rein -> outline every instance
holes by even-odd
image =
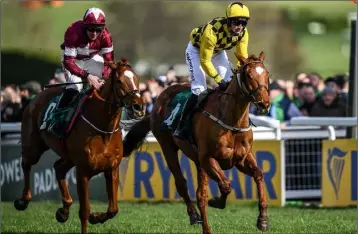
[[[136,90],[126,92],[124,95],[119,95],[117,90],[116,87],[116,81],[114,77],[115,77],[116,73],[116,69],[112,69],[111,75],[113,90],[117,103],[115,103],[108,101],[100,95],[96,89],[93,89],[93,90],[89,96],[89,98],[93,98],[94,97],[103,102],[108,103],[115,106],[119,108],[124,107],[128,108],[130,107],[125,101],[126,97],[131,94],[140,91]],[[87,119],[81,113],[81,118],[88,124],[97,131],[102,133],[105,134],[113,134],[120,130],[121,129],[121,125],[119,124],[118,128],[112,131],[105,131],[98,128]],[[120,66],[125,66],[129,67],[131,66],[127,63],[123,63],[125,64],[120,64]]]
[[[135,90],[129,91],[127,92],[123,95],[118,94],[117,90],[115,87],[115,85],[113,85],[113,91],[118,102],[119,103],[114,103],[106,100],[102,97],[100,95],[97,90],[93,90],[93,91],[90,96],[91,99],[94,96],[98,99],[104,102],[108,103],[117,107],[123,107],[130,108],[130,105],[125,101],[128,96],[132,94],[139,94],[139,90]],[[120,66],[127,67],[131,67],[130,64],[126,63],[122,63],[124,64],[120,64]],[[112,69],[111,78],[115,77],[114,71],[115,73],[116,71],[116,69]],[[112,84],[116,82],[112,80]],[[124,83],[127,87],[128,87],[126,83]]]
[[[236,70],[232,69],[233,75],[232,79],[233,78],[237,77],[238,85],[239,89],[241,93],[241,97],[249,97],[249,99],[251,99],[253,103],[257,103],[254,98],[256,94],[259,90],[263,88],[267,90],[268,92],[268,88],[264,85],[259,84],[257,88],[255,90],[249,91],[248,90],[246,86],[241,82],[243,81],[236,76],[238,75],[244,77],[246,77],[245,68],[250,64],[257,63],[264,64],[260,61],[254,61],[245,64],[238,70]],[[250,118],[249,119],[249,127],[245,128],[237,128],[226,124],[220,120],[220,116],[219,117],[219,118],[216,117],[212,114],[205,110],[202,110],[203,114],[224,128],[230,131],[234,134],[236,134],[250,131],[254,125]],[[221,94],[231,95],[232,96],[236,96],[235,93],[218,90],[216,90],[219,94],[219,99],[220,101],[222,95]],[[219,102],[218,103],[218,109],[220,109]],[[220,114],[220,110],[219,112],[219,116]]]

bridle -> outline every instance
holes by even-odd
[[[268,85],[264,85],[259,83],[260,82],[256,80],[254,81],[258,83],[258,87],[256,89],[249,91],[246,86],[244,82],[243,84],[243,79],[247,79],[246,67],[250,64],[258,63],[262,65],[264,68],[264,64],[260,61],[254,61],[244,64],[236,74],[236,77],[238,81],[238,85],[240,90],[241,90],[243,96],[249,97],[249,99],[251,99],[253,103],[257,103],[257,101],[255,97],[258,92],[262,89],[264,89],[268,92],[269,92]]]
[[[247,87],[243,81],[243,79],[247,79],[247,75],[246,69],[248,65],[258,63],[262,65],[264,68],[264,64],[260,61],[253,61],[248,63],[247,63],[242,66],[238,69],[234,69],[232,70],[233,74],[233,78],[235,78],[236,77],[239,89],[243,97],[248,97],[254,104],[258,102],[257,101],[255,97],[258,92],[262,89],[264,89],[268,92],[269,92],[268,85],[264,85],[259,83],[259,81],[255,80],[258,84],[258,86],[256,89],[249,91]],[[236,94],[224,91],[218,91],[221,93],[236,96]]]
[[[93,96],[102,101],[108,103],[117,107],[123,107],[130,108],[131,106],[126,101],[127,97],[134,94],[134,95],[139,94],[139,90],[135,89],[124,93],[124,95],[120,95],[116,87],[117,85],[121,85],[121,81],[116,78],[118,78],[117,73],[117,69],[112,69],[110,76],[111,78],[114,93],[116,102],[112,102],[108,101],[102,97],[100,95],[97,90],[94,89],[89,98],[92,98]],[[96,130],[104,134],[113,134],[121,129],[119,125],[115,130],[111,131],[105,131],[98,128],[93,124],[86,118],[81,113],[81,118],[88,124],[94,128]],[[131,67],[128,63],[122,63],[118,65],[120,66]],[[127,87],[128,87],[126,83],[124,83]]]
[[[262,62],[260,61],[253,61],[248,63],[247,63],[240,67],[239,69],[233,70],[233,78],[236,76],[237,81],[239,90],[240,90],[241,94],[239,97],[248,97],[254,104],[258,103],[258,102],[255,97],[258,92],[263,88],[269,92],[269,90],[267,86],[259,83],[257,80],[258,86],[256,89],[249,91],[246,86],[242,81],[241,77],[243,78],[247,78],[247,72],[245,71],[246,67],[250,64],[258,63],[264,66]],[[219,115],[219,117],[217,117],[205,110],[202,110],[202,113],[209,118],[226,129],[230,131],[234,134],[245,132],[247,132],[251,130],[251,126],[254,125],[249,118],[249,126],[245,128],[239,128],[231,126],[226,124],[220,120],[220,111],[218,111]],[[217,92],[219,92],[219,100],[222,99],[221,98],[221,94],[224,94],[231,95],[237,98],[239,96],[234,93],[218,90],[217,88]],[[218,110],[220,110],[220,100],[219,102],[218,100]]]
[[[110,76],[111,78],[112,84],[113,90],[115,97],[116,102],[111,102],[106,100],[105,98],[101,97],[97,90],[93,90],[93,91],[90,97],[94,96],[98,99],[104,102],[108,103],[117,107],[123,107],[130,108],[131,104],[126,101],[128,97],[139,94],[139,90],[137,89],[132,90],[124,93],[124,95],[119,94],[119,93],[116,87],[122,84],[121,80],[118,80],[117,71],[116,69],[112,69]],[[127,63],[122,63],[118,65],[120,66],[127,67],[131,68],[131,65]],[[128,87],[127,83],[123,83]]]

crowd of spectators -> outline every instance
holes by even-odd
[[[1,109],[1,122],[21,122],[22,117],[22,113],[27,104],[39,93],[43,90],[42,86],[39,82],[34,80],[31,80],[22,85],[8,84],[2,86],[1,91],[1,99],[0,103]],[[49,80],[48,84],[57,84],[66,82],[64,74],[61,69],[57,69]]]
[[[269,86],[271,102],[271,107],[268,116],[278,120],[285,125],[292,117],[302,116],[323,117],[343,117],[347,116],[348,90],[348,74],[338,74],[324,79],[319,74],[314,72],[310,73],[305,73],[303,72],[296,75],[294,81],[290,80],[275,80],[271,82]],[[255,107],[251,105],[250,112],[255,114]]]
[[[316,73],[305,73],[303,72],[296,75],[293,80],[271,80],[269,87],[271,102],[271,107],[268,116],[278,120],[285,125],[292,117],[299,116],[341,117],[347,116],[348,84],[348,78],[347,74],[338,74],[325,79]],[[10,84],[4,86],[1,90],[1,118],[2,122],[17,122],[21,121],[22,110],[31,100],[37,94],[43,90],[39,82],[34,81],[30,81],[22,85],[18,86]],[[154,104],[158,96],[163,90],[169,86],[177,83],[188,82],[189,78],[186,76],[176,76],[175,70],[171,66],[166,74],[141,82],[139,87],[142,97],[146,104],[146,113],[149,114],[152,110]],[[49,80],[48,84],[65,83],[65,78],[63,72],[59,70],[55,72],[53,77]],[[255,105],[250,106],[250,112],[255,114]]]

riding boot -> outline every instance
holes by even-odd
[[[68,105],[72,100],[75,96],[76,95],[78,94],[78,91],[74,89],[65,89],[64,93],[63,93],[57,106],[58,109],[63,108],[68,106]]]
[[[77,90],[73,89],[65,89],[65,90],[60,99],[56,109],[55,108],[54,115],[57,116],[56,115],[60,116],[63,109],[65,109],[73,99],[79,92]],[[65,123],[64,123],[62,118],[60,117],[54,117],[57,119],[55,124],[51,128],[53,133],[59,137],[64,137],[65,133]]]
[[[180,119],[179,124],[175,131],[173,135],[176,137],[183,139],[185,139],[185,134],[184,134],[186,130],[187,120],[188,119],[187,117],[189,113],[190,115],[193,110],[198,99],[198,96],[194,94],[191,94],[184,107],[184,109]]]

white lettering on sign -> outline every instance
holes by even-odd
[[[34,171],[32,166],[31,176],[33,179],[33,184],[31,184],[32,191],[34,195],[38,195],[53,191],[58,190],[58,186],[55,169],[53,168],[47,168],[40,171]],[[7,162],[0,164],[0,183],[2,187],[5,184],[9,184],[11,187],[11,184],[22,181],[24,180],[24,176],[22,171],[21,162],[21,157],[19,157]],[[66,174],[66,181],[68,185],[72,183],[72,184],[76,185],[76,171],[74,167]],[[95,179],[102,176],[103,172],[91,178]]]
[[[0,181],[1,186],[6,183],[7,184],[21,181],[22,179],[23,181],[23,174],[21,166],[21,158],[17,158],[15,159],[4,163],[0,165]]]
[[[34,173],[34,194],[37,195],[48,192],[52,191],[57,190],[58,186],[56,176],[55,171],[52,167],[52,169],[46,169],[43,171]]]

